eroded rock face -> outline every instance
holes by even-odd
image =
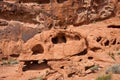
[[[41,23],[48,24],[45,26],[50,27],[52,25],[56,25],[58,24],[63,26],[72,24],[77,25],[83,24],[84,23],[88,23],[93,21],[105,19],[115,15],[116,11],[115,12],[117,3],[119,2],[116,0],[82,0],[50,0],[45,1],[43,0],[28,0],[30,1],[22,0],[13,0],[13,3],[10,3],[9,0],[5,1],[7,2],[2,2],[1,0],[0,7],[0,14],[1,14],[0,18],[10,20],[15,20],[24,22],[37,24],[43,22]],[[59,21],[56,23],[54,22]]]
[[[46,59],[60,59],[65,57],[68,56],[74,55],[79,53],[85,50],[86,48],[86,44],[85,40],[80,34],[80,33],[73,32],[64,30],[53,30],[49,31],[46,31],[40,34],[37,34],[35,37],[31,39],[26,43],[25,44],[23,48],[25,52],[23,53],[25,54],[21,54],[21,58],[25,60],[31,60]],[[27,56],[25,55],[28,54]]]
[[[35,35],[38,33],[39,33],[44,29],[40,27],[31,27],[23,24],[19,22],[15,22],[13,21],[9,22],[4,20],[1,20],[0,33],[0,48],[2,52],[5,56],[8,56],[12,54],[17,54],[21,53],[22,47],[22,45]]]
[[[0,60],[3,59],[3,56],[11,57],[15,57],[19,59],[20,63],[20,67],[19,68],[21,72],[24,72],[24,69],[29,68],[26,70],[29,70],[31,66],[33,68],[48,68],[48,72],[44,73],[44,77],[48,80],[82,80],[78,77],[85,76],[93,72],[96,72],[105,66],[104,64],[108,64],[115,63],[119,62],[119,57],[110,53],[114,49],[119,51],[120,47],[120,38],[119,36],[120,30],[119,31],[120,26],[119,12],[119,7],[120,0],[50,0],[36,0],[0,0],[0,56]],[[109,18],[116,15],[117,16],[117,20],[106,21],[102,23],[96,22],[97,21]],[[91,22],[94,24],[79,26],[81,24],[88,23]],[[73,25],[78,26],[80,27],[74,27]],[[65,29],[59,29],[63,27]],[[84,79],[87,80],[89,79]]]
[[[53,70],[58,72],[55,72],[56,76],[57,75],[56,77],[52,75],[50,76],[45,76],[49,79],[48,80],[64,79],[62,78],[69,79],[74,79],[75,76],[80,76],[78,77],[84,76],[92,72],[99,70],[102,65],[103,68],[103,65],[96,62],[98,61],[109,62],[111,63],[115,61],[106,53],[110,53],[108,52],[103,52],[106,51],[108,49],[113,48],[111,47],[119,48],[120,44],[120,37],[118,37],[118,36],[120,32],[119,27],[114,25],[114,26],[110,24],[106,25],[101,23],[99,23],[105,27],[97,27],[96,29],[91,27],[89,29],[85,29],[86,26],[82,28],[78,27],[79,28],[69,28],[65,30],[59,29],[54,29],[47,31],[45,31],[41,33],[36,35],[25,43],[23,46],[23,51],[20,55],[19,60],[26,63],[24,64],[27,65],[26,62],[29,61],[33,62],[39,60],[44,62],[44,60],[48,62],[46,64]],[[92,67],[96,67],[95,68],[93,71]],[[93,25],[90,26],[94,26],[94,23]],[[104,53],[104,57],[103,55]],[[106,59],[107,57],[107,61]]]

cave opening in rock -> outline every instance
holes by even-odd
[[[42,45],[40,44],[35,45],[32,49],[33,55],[36,55],[44,52],[44,49]]]
[[[50,66],[48,65],[46,60],[45,60],[41,63],[40,64],[38,60],[31,60],[29,61],[25,61],[24,63],[24,67],[22,69],[23,71],[34,70],[42,70],[48,68],[50,68]]]
[[[39,3],[42,4],[46,4],[50,3],[50,0],[39,0]]]
[[[87,50],[86,48],[85,50],[77,54],[79,56],[86,55],[88,51]]]
[[[80,40],[80,37],[77,35],[75,35],[74,39],[75,37],[75,40]]]
[[[64,69],[64,66],[59,67],[62,69]]]
[[[24,3],[32,3],[33,2],[41,4],[46,4],[50,3],[50,0],[18,0],[19,3],[23,2]]]
[[[58,3],[62,3],[68,0],[57,0]]]
[[[120,28],[120,25],[109,25],[108,28]]]
[[[68,74],[68,76],[69,78],[74,76],[75,74],[75,72]]]
[[[10,57],[15,57],[15,58],[19,57],[19,54],[11,54]]]
[[[94,47],[89,50],[91,50],[95,52],[101,49],[100,47]]]
[[[110,45],[109,44],[109,40],[108,40],[103,44],[106,46]]]
[[[56,34],[58,35],[52,38],[52,43],[55,44],[62,43],[66,43],[66,41],[67,41],[64,33],[58,33],[60,34]]]
[[[86,48],[85,50],[81,52],[74,55],[72,56],[79,56],[86,55],[88,51],[87,50]],[[82,61],[82,59],[78,60],[81,61]]]
[[[94,58],[90,56],[90,57],[87,58],[90,60],[92,60]]]
[[[98,42],[100,42],[102,38],[102,37],[99,36],[96,40]]]

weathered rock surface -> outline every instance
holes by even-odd
[[[19,60],[21,62],[17,65],[9,65],[11,66],[0,65],[0,79],[1,80],[31,80],[37,77],[41,77],[47,80],[94,80],[98,76],[104,72],[106,68],[114,63],[120,64],[120,6],[120,0],[0,0],[0,63],[5,60],[10,60],[11,58]],[[87,25],[80,25],[82,24],[89,24]],[[118,74],[117,77],[120,77]],[[9,74],[8,72],[12,72]]]

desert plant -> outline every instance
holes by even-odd
[[[99,66],[100,65],[95,65],[89,69],[92,71],[94,71],[98,70]]]
[[[112,79],[112,75],[111,74],[107,74],[107,76],[105,73],[105,75],[97,77],[96,80],[111,80]]]
[[[120,74],[120,64],[113,64],[113,65],[109,67],[106,71],[107,75],[109,73]]]
[[[114,53],[109,52],[108,56],[109,55],[113,60],[115,60],[115,56]]]
[[[9,65],[18,64],[20,62],[16,60],[3,60],[1,65]]]
[[[17,60],[11,60],[7,62],[10,64],[18,64],[20,62]]]

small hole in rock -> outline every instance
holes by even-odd
[[[68,77],[74,77],[72,76],[76,73],[72,73],[68,74]]]
[[[103,44],[106,46],[110,45],[109,44],[109,40],[108,40]]]
[[[19,57],[19,54],[11,54],[10,57]]]
[[[86,48],[85,50],[77,54],[74,54],[78,56],[79,56],[87,54],[87,53],[88,52]]]
[[[41,53],[45,52],[44,51],[44,50],[41,44],[38,44],[36,45],[32,48],[33,54],[34,55]]]
[[[62,69],[64,69],[64,66],[59,67]]]
[[[8,60],[8,57],[2,57],[2,60]]]
[[[120,28],[120,25],[111,25],[109,26],[107,27],[109,28]]]
[[[46,4],[50,3],[50,0],[38,0],[40,4]]]
[[[98,37],[96,41],[98,42],[103,38],[100,37]]]
[[[90,49],[95,52],[96,51],[102,48],[97,47],[94,47]]]
[[[62,43],[66,43],[66,41],[67,41],[64,33],[58,33],[60,34],[56,34],[58,35],[52,38],[52,43],[55,44]]]
[[[54,37],[53,39],[52,37],[52,42],[55,44],[59,43],[58,42],[58,37]]]
[[[32,70],[41,70],[45,69],[50,68],[48,64],[47,65],[47,61],[43,61],[43,62],[39,64],[38,61],[39,60],[32,60],[30,61],[25,61],[24,66],[22,69],[23,71]]]
[[[75,35],[74,39],[75,37],[75,40],[80,40],[80,37],[77,35]]]
[[[88,57],[89,60],[92,60],[94,58],[92,57]]]
[[[81,61],[82,61],[82,59],[78,60]]]
[[[120,42],[116,43],[119,44],[120,44]]]
[[[62,3],[68,0],[57,0],[58,3]]]

